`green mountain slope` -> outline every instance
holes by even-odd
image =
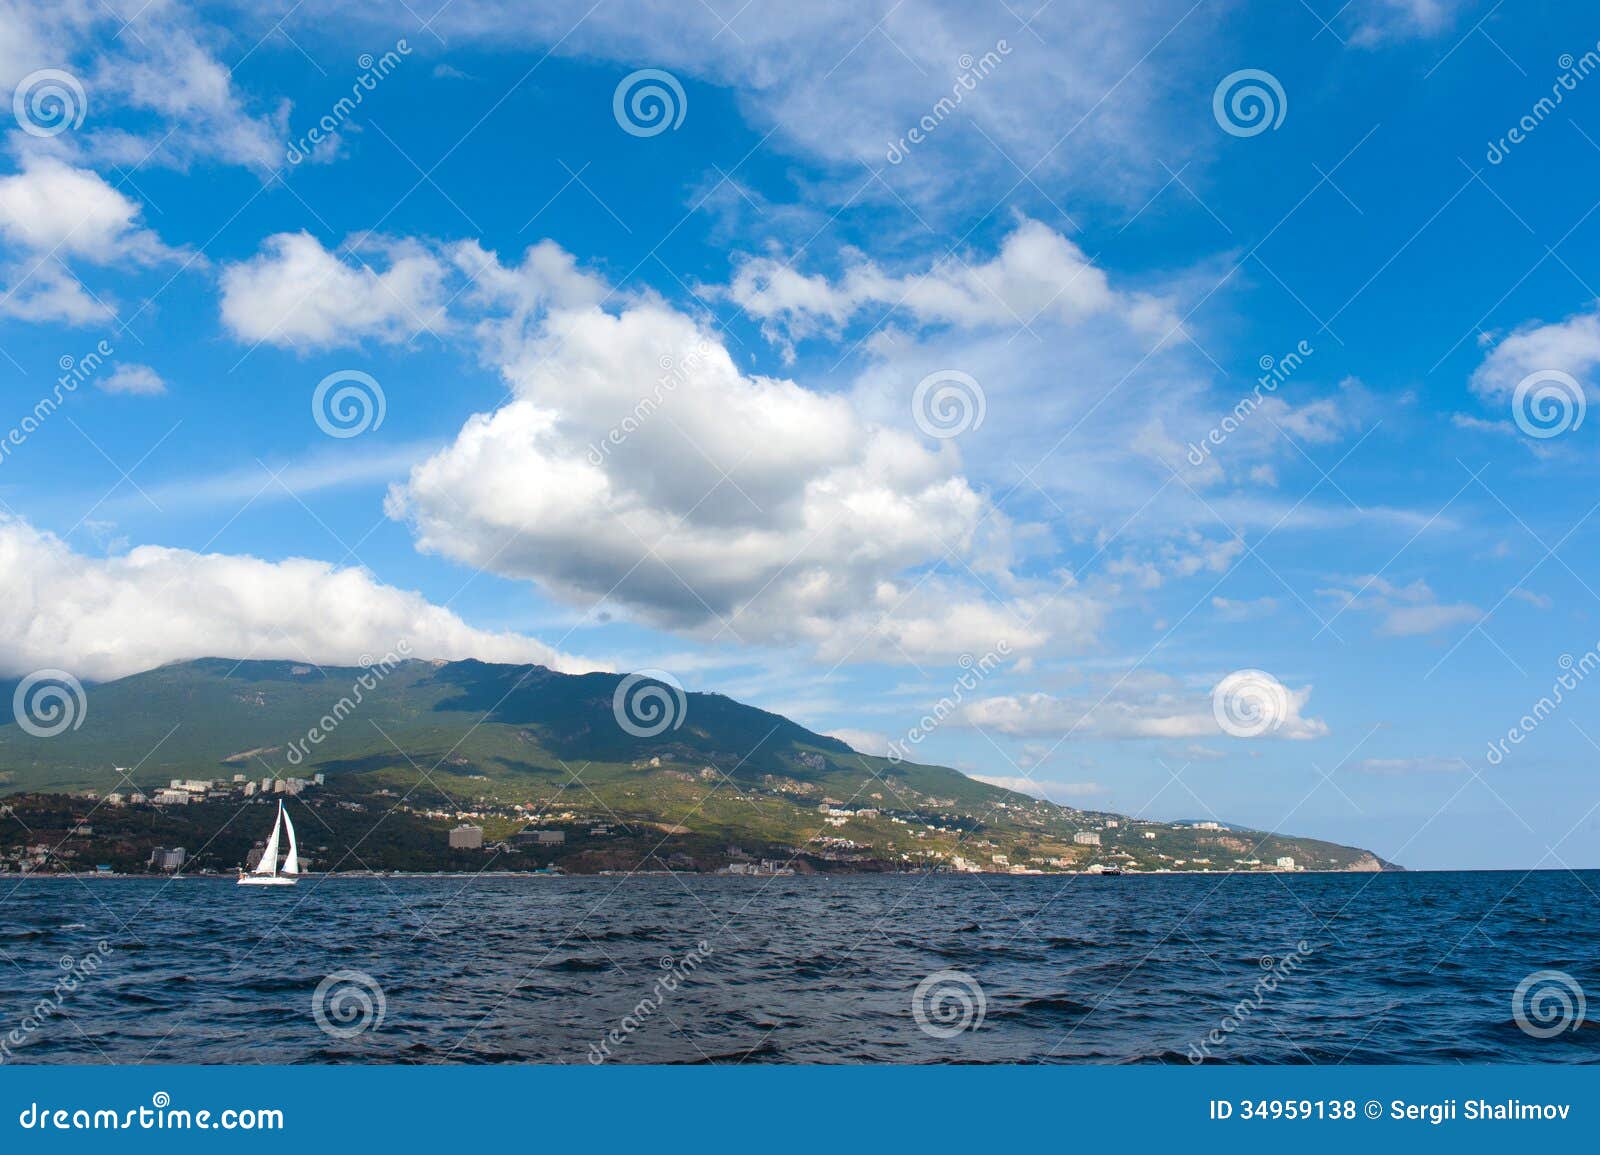
[[[1221,869],[1288,856],[1305,869],[1378,869],[1380,861],[1358,849],[1305,839],[1128,820],[1059,806],[973,780],[952,769],[872,758],[777,715],[713,694],[661,695],[676,724],[646,738],[625,730],[613,708],[622,675],[563,675],[541,667],[406,661],[386,671],[207,658],[161,668],[89,688],[80,726],[46,739],[27,734],[7,713],[0,729],[0,793],[109,791],[163,787],[169,780],[328,776],[328,797],[399,797],[408,815],[427,817],[439,830],[466,811],[489,816],[489,837],[506,837],[526,814],[639,824],[695,841],[700,860],[726,842],[786,856],[800,849],[829,861],[929,865],[963,860],[987,868],[1075,869],[1097,862],[1134,869]],[[1075,833],[1098,832],[1100,846],[1079,845]]]

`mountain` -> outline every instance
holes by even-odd
[[[1290,856],[1303,869],[1380,869],[1386,865],[1366,851],[1325,842],[1250,831],[1140,821],[1064,807],[974,780],[953,769],[870,757],[782,717],[713,693],[684,693],[661,682],[612,674],[565,675],[542,667],[409,660],[365,668],[203,658],[88,687],[79,725],[47,739],[27,733],[9,714],[0,728],[0,793],[45,795],[154,789],[177,779],[326,777],[326,787],[295,798],[294,805],[325,807],[331,865],[343,862],[336,832],[353,814],[382,805],[410,835],[384,839],[379,863],[357,855],[347,866],[442,865],[406,852],[407,841],[442,846],[442,830],[470,812],[491,841],[506,838],[532,821],[576,835],[559,857],[567,868],[628,868],[631,845],[587,839],[594,824],[612,825],[645,848],[667,841],[656,857],[714,867],[747,854],[793,858],[817,868],[949,865],[1077,870],[1096,862],[1133,869],[1223,869]],[[164,821],[200,821],[220,799],[199,808],[164,807]],[[34,800],[42,815],[75,809],[58,801]],[[96,804],[93,822],[104,826],[108,807]],[[237,812],[236,805],[215,811],[218,824]],[[221,832],[195,828],[190,838],[215,837]],[[1099,846],[1073,841],[1092,832]]]

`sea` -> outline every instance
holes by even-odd
[[[1319,1064],[1588,1063],[1600,1053],[1600,872],[1409,873],[1023,877],[980,875],[517,877],[305,877],[296,888],[242,888],[224,878],[0,878],[0,1063],[986,1063],[1184,1063]]]

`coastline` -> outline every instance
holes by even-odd
[[[1446,868],[1424,869],[1396,868],[1379,871],[1339,870],[1138,871],[1112,875],[1092,871],[1019,874],[1005,872],[845,871],[804,874],[728,874],[704,871],[626,871],[551,874],[538,871],[351,871],[299,874],[301,880],[466,879],[620,879],[661,877],[684,878],[739,878],[758,881],[779,878],[848,878],[923,877],[1040,880],[1071,878],[1147,878],[1331,876],[1414,874],[1503,873],[1571,873],[1566,867],[1549,868]],[[223,881],[236,884],[236,873],[167,874],[100,872],[32,872],[0,875],[0,882],[12,880],[113,881],[146,880],[185,881]]]

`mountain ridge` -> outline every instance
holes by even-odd
[[[714,692],[689,692],[641,674],[564,674],[540,665],[406,659],[365,667],[210,657],[174,663],[87,687],[80,724],[50,738],[33,737],[9,716],[0,728],[0,793],[108,793],[184,779],[279,778],[325,774],[329,790],[355,799],[383,790],[425,791],[445,799],[427,813],[572,813],[675,830],[688,837],[888,863],[1007,870],[1081,869],[1097,863],[1134,869],[1220,868],[1287,857],[1307,869],[1383,869],[1389,865],[1361,848],[1235,827],[1213,831],[1061,806],[933,764],[898,762],[866,754],[783,716]]]

